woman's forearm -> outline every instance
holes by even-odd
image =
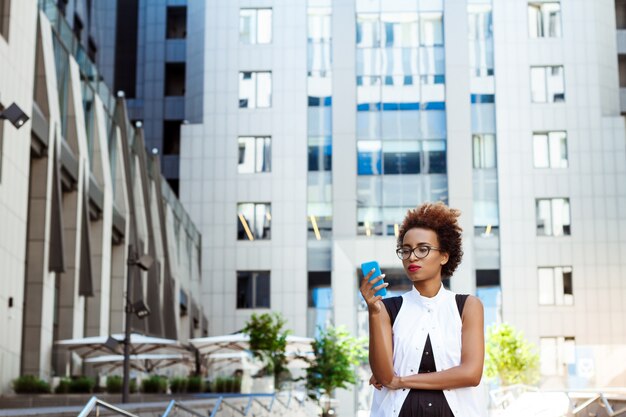
[[[393,365],[393,356],[391,335],[390,328],[389,319],[385,310],[375,314],[369,313],[369,360],[372,371],[377,381],[383,384],[391,382],[394,376]]]
[[[396,381],[391,382],[392,388],[405,388],[416,389],[439,390],[461,388],[476,386],[479,384],[482,376],[482,369],[473,369],[469,366],[460,365],[446,370],[436,372],[415,374],[401,377],[396,377]]]

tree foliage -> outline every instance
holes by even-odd
[[[336,388],[346,388],[350,384],[356,384],[356,366],[366,360],[367,356],[365,348],[366,343],[364,339],[358,339],[354,337],[343,327],[330,327],[322,330],[313,345],[314,359],[308,359],[310,365],[307,369],[307,388],[311,397],[321,403],[322,396],[330,399]],[[324,406],[320,404],[326,414],[330,405]]]
[[[486,351],[485,352],[485,376],[488,378],[499,378],[502,385],[521,384],[536,384],[539,380],[539,357],[535,345],[525,340],[522,333],[509,324],[504,323],[490,326],[487,331]]]
[[[290,376],[290,372],[287,368],[286,348],[287,342],[287,337],[291,331],[284,329],[286,321],[280,313],[266,313],[258,315],[253,313],[242,332],[250,336],[250,349],[255,357],[261,359],[265,366],[260,374],[269,374],[274,375],[275,389],[279,389],[283,382],[287,380]]]

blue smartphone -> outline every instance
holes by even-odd
[[[361,267],[362,271],[364,277],[373,269],[375,269],[375,271],[371,277],[369,281],[371,281],[377,277],[381,275],[381,271],[379,265],[377,261],[371,261],[367,262],[361,263]],[[386,296],[387,292],[385,287],[376,292],[375,296]],[[384,283],[384,280],[380,280],[374,285],[378,286]]]

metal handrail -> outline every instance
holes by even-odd
[[[608,417],[617,417],[621,415],[626,414],[626,407],[614,411],[603,391],[593,396],[572,410],[572,415],[576,416],[582,411],[584,410],[593,403],[597,401],[605,408]]]
[[[78,415],[77,417],[86,417],[95,409],[97,410],[100,406],[116,413],[123,416],[130,417],[140,417],[103,401],[94,396],[87,402],[87,403]]]
[[[195,411],[176,400],[171,400],[162,417],[168,417],[171,411],[177,408],[180,409],[197,417],[206,417],[206,416]]]

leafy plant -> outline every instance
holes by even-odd
[[[194,393],[203,392],[204,386],[204,382],[200,376],[190,376],[186,380],[185,379],[187,392]]]
[[[309,397],[318,401],[323,410],[323,416],[328,415],[332,395],[336,388],[345,388],[350,384],[355,384],[357,379],[355,367],[367,359],[367,354],[365,348],[366,340],[353,337],[344,327],[329,327],[322,330],[312,346],[315,358],[307,360],[310,365],[306,372],[306,385],[309,392]],[[322,398],[326,398],[329,402],[321,404]]]
[[[70,380],[69,385],[69,393],[92,393],[96,383],[95,379],[83,376],[81,376]]]
[[[521,384],[536,384],[539,380],[539,356],[534,345],[526,341],[522,333],[509,324],[504,323],[490,326],[487,330],[487,337],[485,355],[485,376],[488,378],[499,378],[502,385]]]
[[[123,381],[121,376],[117,375],[111,375],[106,377],[106,392],[109,393],[121,393],[122,391],[123,385]]]
[[[183,377],[175,377],[169,380],[170,388],[172,393],[183,393],[187,391],[187,379]]]
[[[241,393],[241,377],[234,376],[232,377],[218,377],[214,379],[211,383],[211,392],[218,393]]]
[[[278,391],[283,382],[289,379],[291,375],[287,368],[286,347],[289,330],[283,330],[286,320],[278,313],[265,313],[260,315],[253,314],[243,330],[243,333],[248,334],[250,338],[250,349],[255,357],[261,359],[265,366],[260,373],[261,375],[270,374],[274,376],[274,387]]]
[[[13,388],[16,393],[23,394],[21,393],[29,394],[48,393],[50,392],[50,388],[49,384],[45,381],[33,375],[25,375],[17,378],[13,381]]]
[[[59,384],[55,387],[54,392],[57,394],[66,394],[70,392],[71,379],[69,378],[62,378],[59,382]]]
[[[164,377],[156,375],[153,375],[141,381],[141,391],[144,393],[165,393],[167,390],[167,379]]]

